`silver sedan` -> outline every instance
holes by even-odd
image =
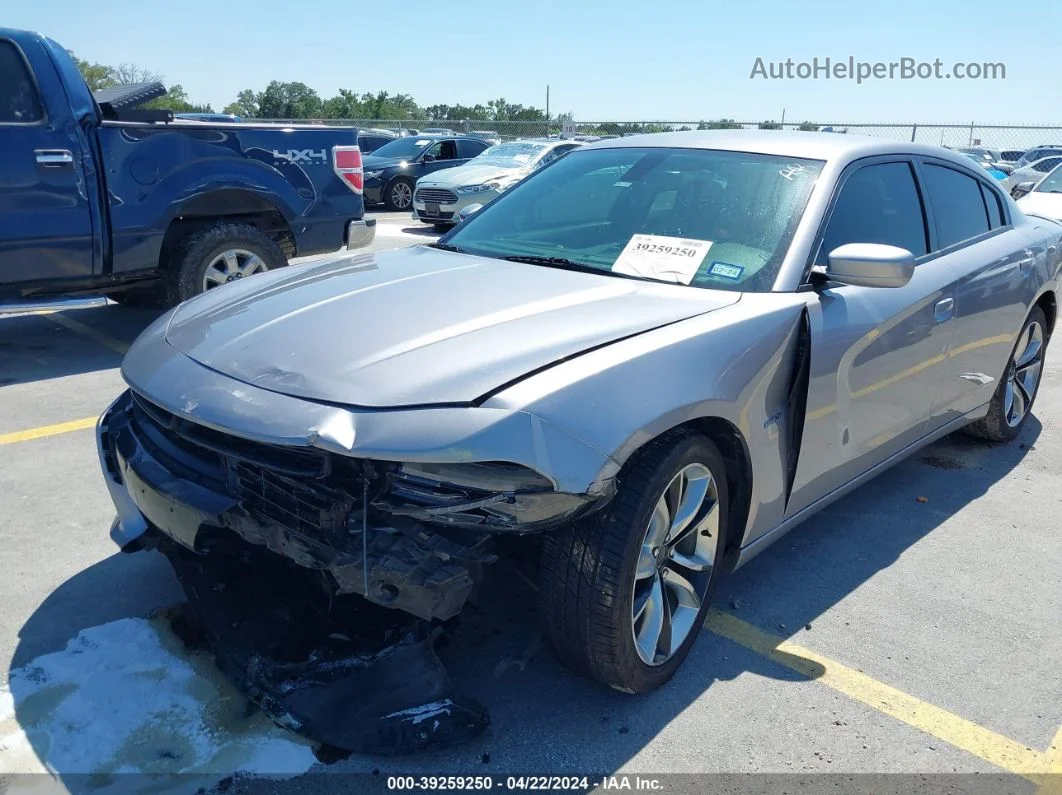
[[[330,599],[366,600],[427,621],[453,618],[499,554],[535,561],[545,636],[569,666],[624,692],[647,692],[672,678],[697,636],[720,576],[747,561],[817,511],[921,447],[959,428],[994,443],[1013,440],[1030,417],[1057,311],[1062,225],[1024,214],[994,180],[966,157],[934,146],[819,133],[719,131],[658,134],[587,144],[532,174],[433,244],[277,270],[210,291],[161,317],[133,346],[122,367],[129,388],[100,420],[99,443],[104,473],[118,512],[111,537],[126,550],[161,540],[197,552],[255,546],[315,573]],[[247,569],[237,554],[227,570],[235,577]]]

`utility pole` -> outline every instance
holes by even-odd
[[[550,132],[550,87],[547,83],[546,90],[546,135],[548,139]]]
[[[786,110],[787,109],[783,108],[781,116],[781,120],[780,127],[782,129],[784,129]]]

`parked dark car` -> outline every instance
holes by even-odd
[[[21,311],[68,294],[108,294],[125,303],[176,303],[215,286],[286,265],[291,257],[365,245],[372,240],[375,221],[364,219],[362,162],[355,127],[285,126],[173,119],[169,111],[141,109],[142,102],[166,93],[158,82],[112,89],[93,95],[65,47],[37,33],[0,28],[0,311]]]
[[[394,210],[406,210],[411,208],[414,186],[419,178],[431,172],[464,164],[484,151],[490,145],[485,141],[473,137],[424,134],[399,138],[386,144],[364,158],[365,179],[364,192],[366,204],[381,203]]]
[[[364,130],[359,132],[358,137],[359,148],[364,155],[371,153],[400,136],[386,130]]]

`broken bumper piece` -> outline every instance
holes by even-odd
[[[171,562],[189,601],[172,619],[178,633],[187,640],[206,645],[214,652],[220,670],[276,723],[321,743],[357,753],[404,754],[450,747],[474,738],[490,724],[486,708],[456,692],[434,650],[426,622],[409,621],[395,625],[393,613],[360,600],[339,610],[323,598],[309,571],[300,571],[273,555],[244,545],[208,556],[196,555],[152,531],[148,534]]]

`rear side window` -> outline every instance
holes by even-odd
[[[924,174],[929,201],[932,205],[937,234],[937,249],[945,248],[985,233],[989,231],[989,220],[979,180],[947,167],[926,164]]]
[[[1002,206],[996,193],[982,183],[979,183],[988,213],[989,222],[991,229],[996,229],[1006,225],[1002,210]]]
[[[1062,160],[1062,158],[1056,157],[1048,157],[1038,162],[1033,165],[1033,169],[1041,173],[1047,173],[1057,166]]]
[[[43,119],[43,111],[32,78],[20,53],[10,41],[0,40],[0,124],[23,124],[39,122]]]
[[[842,245],[850,243],[874,243],[891,245],[905,249],[917,256],[925,255],[928,249],[923,207],[910,164],[906,163],[883,163],[863,167],[851,174],[843,184],[827,226],[819,256],[819,263],[824,265],[829,252]]]
[[[457,143],[459,159],[470,159],[476,157],[487,147],[486,143],[478,140],[468,139],[458,139]]]

